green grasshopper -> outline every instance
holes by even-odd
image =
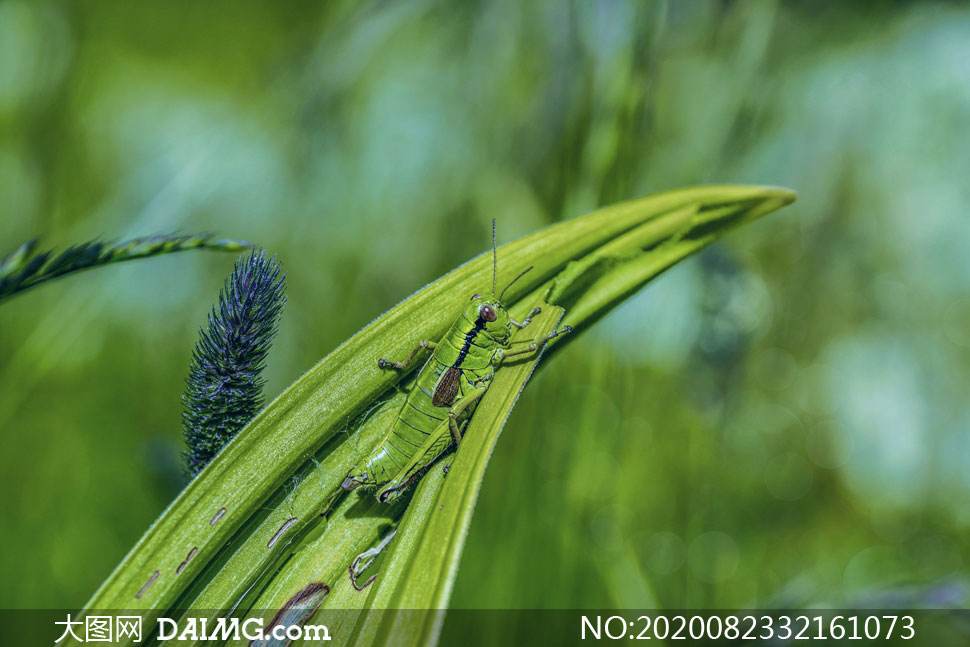
[[[405,370],[422,351],[432,351],[395,422],[378,445],[363,462],[350,470],[341,487],[349,491],[362,486],[376,486],[378,501],[388,502],[396,498],[430,465],[454,443],[460,443],[462,434],[481,398],[487,390],[497,368],[506,358],[538,352],[550,339],[572,330],[569,325],[540,338],[511,342],[512,327],[524,329],[541,309],[535,307],[521,323],[513,320],[501,302],[506,290],[533,267],[528,268],[511,281],[496,299],[497,255],[495,240],[495,220],[492,224],[493,280],[491,299],[475,294],[446,334],[436,343],[425,340],[420,342],[403,362],[377,359],[379,369]],[[525,348],[511,351],[511,345],[520,343],[530,344]]]

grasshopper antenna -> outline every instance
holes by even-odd
[[[494,217],[492,220],[493,266],[493,285],[492,296],[495,297],[497,277],[497,259],[496,236],[496,221]]]
[[[509,287],[510,287],[523,276],[533,269],[535,266],[530,266],[522,272],[509,283],[503,290],[498,300],[500,304],[501,303],[505,293]]]

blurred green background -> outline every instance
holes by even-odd
[[[970,564],[970,406],[965,398],[970,367],[970,8],[964,3],[902,2],[552,1],[540,2],[123,3],[0,2],[0,256],[33,235],[48,245],[176,231],[209,231],[254,241],[279,256],[287,268],[289,303],[266,371],[271,398],[331,349],[407,294],[486,248],[493,216],[502,242],[609,202],[707,181],[776,184],[799,190],[799,201],[677,267],[551,359],[518,403],[488,470],[452,601],[463,608],[721,607],[828,604],[924,590],[961,596]],[[0,304],[0,483],[3,487],[0,607],[80,606],[181,488],[180,395],[196,336],[234,259],[228,254],[192,252],[91,271]]]

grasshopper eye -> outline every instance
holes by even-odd
[[[482,295],[480,294],[474,294],[471,298],[470,300],[474,301],[474,300],[482,298]]]
[[[488,305],[484,305],[480,311],[480,315],[483,320],[488,322],[492,322],[496,320],[497,315],[494,309]]]

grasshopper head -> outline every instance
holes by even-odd
[[[493,270],[492,293],[491,298],[485,298],[480,294],[476,294],[471,297],[471,302],[464,312],[465,317],[487,332],[494,339],[501,344],[505,345],[511,336],[511,317],[501,302],[505,293],[512,285],[533,268],[529,267],[519,274],[504,288],[500,294],[496,297],[498,263],[497,255],[495,218],[492,218],[492,250]]]
[[[508,312],[497,298],[484,298],[480,295],[474,295],[465,313],[467,318],[483,328],[488,334],[497,340],[502,341],[507,340],[511,334],[510,317]]]

